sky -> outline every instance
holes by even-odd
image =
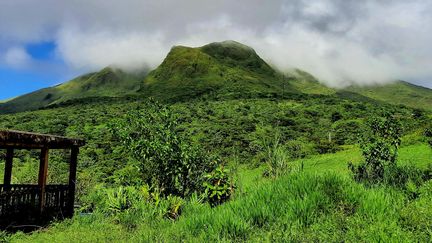
[[[297,67],[311,73],[323,83],[332,87],[343,87],[354,84],[365,85],[387,83],[396,80],[404,80],[432,88],[432,6],[432,0],[422,0],[261,0],[160,0],[156,1],[142,0],[71,0],[67,1],[51,0],[0,0],[0,100],[9,98],[66,81],[78,75],[112,65],[128,70],[157,67],[173,45],[200,46],[214,41],[235,40],[251,46],[268,62],[281,71],[287,72]]]

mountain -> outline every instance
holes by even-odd
[[[12,99],[0,104],[0,113],[20,112],[21,111],[32,110],[71,100],[92,97],[116,97],[136,93],[140,86],[140,84],[145,76],[145,72],[133,74],[128,73],[118,69],[107,67],[98,72],[86,74],[70,81],[56,86],[43,89],[21,96]]]
[[[174,46],[167,55],[163,62],[155,69],[148,73],[144,71],[133,74],[117,69],[109,67],[97,72],[84,75],[60,85],[40,90],[0,103],[0,113],[10,113],[37,109],[74,100],[86,98],[111,97],[121,97],[131,95],[176,101],[183,100],[188,100],[200,97],[207,97],[219,99],[229,98],[270,97],[276,97],[275,94],[302,94],[336,96],[345,99],[369,102],[381,102],[418,108],[432,110],[432,90],[401,81],[385,85],[364,87],[354,86],[339,90],[328,87],[322,84],[314,77],[308,73],[300,70],[293,70],[287,73],[278,72],[267,63],[250,47],[234,41],[214,42],[200,47]]]
[[[331,95],[335,95],[342,98],[366,102],[371,102],[386,103],[394,105],[404,105],[409,107],[427,110],[432,110],[432,90],[424,87],[419,86],[403,81],[397,81],[386,84],[363,86],[352,86],[342,89],[338,89],[330,88],[322,84],[310,74],[300,70],[294,70],[296,71],[286,74],[294,77],[291,83],[294,88],[303,93],[312,94]]]
[[[427,88],[415,85],[407,82],[402,81],[398,81],[393,83],[381,85],[367,86],[366,87],[352,86],[345,89],[345,91],[351,92],[376,100],[396,105],[405,105],[409,107],[418,108],[428,110],[432,110],[432,90]]]
[[[189,98],[199,96],[204,94],[217,93],[218,96],[237,95],[264,93],[281,92],[285,89],[291,92],[295,92],[287,80],[262,59],[258,55],[252,48],[234,41],[226,41],[209,44],[201,47],[194,48],[182,46],[176,46],[172,48],[165,59],[159,67],[149,73],[145,80],[141,91],[148,96],[153,96],[167,98],[174,98],[185,97]]]

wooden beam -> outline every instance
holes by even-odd
[[[8,148],[10,149],[7,149],[6,158],[5,168],[4,175],[4,179],[3,183],[5,186],[5,190],[9,190],[10,188],[9,186],[11,185],[12,171],[13,163],[14,151],[12,148]]]
[[[80,147],[85,145],[85,141],[80,139],[75,139],[58,136],[52,135],[33,133],[19,131],[7,130],[0,130],[0,148],[6,148],[10,147],[28,149],[40,149],[45,147],[51,149],[68,149],[76,146]]]
[[[40,159],[39,172],[39,176],[38,183],[40,191],[40,212],[42,213],[44,209],[45,205],[45,190],[47,182],[48,166],[49,150],[46,148],[42,148],[44,149],[41,149]]]
[[[68,187],[69,185],[68,202],[68,210],[67,215],[68,217],[72,217],[74,213],[75,194],[76,182],[76,174],[78,158],[79,151],[79,147],[73,147],[71,150],[70,164],[69,173],[69,180]]]

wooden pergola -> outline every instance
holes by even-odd
[[[3,227],[14,224],[36,224],[39,222],[49,221],[53,218],[73,217],[75,192],[77,160],[80,146],[85,145],[85,141],[78,139],[72,139],[64,137],[26,132],[7,130],[4,131],[0,130],[0,149],[6,150],[6,158],[4,172],[4,182],[0,186],[0,227]],[[40,150],[40,157],[38,185],[17,185],[11,184],[13,168],[14,149]],[[47,185],[49,149],[66,149],[70,150],[69,180],[67,185]]]

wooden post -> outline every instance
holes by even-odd
[[[4,175],[4,179],[3,183],[5,187],[5,190],[10,190],[11,180],[12,174],[13,160],[14,152],[13,148],[8,148],[7,150],[5,168]]]
[[[72,147],[71,152],[70,162],[69,175],[69,181],[68,185],[69,189],[68,196],[68,210],[67,215],[68,217],[72,217],[74,213],[75,192],[76,182],[76,176],[77,162],[79,150],[79,147]]]
[[[42,213],[44,209],[45,205],[45,199],[46,201],[45,194],[45,190],[47,182],[48,163],[49,151],[46,147],[41,150],[40,158],[39,175],[38,183],[40,192],[40,212]]]

